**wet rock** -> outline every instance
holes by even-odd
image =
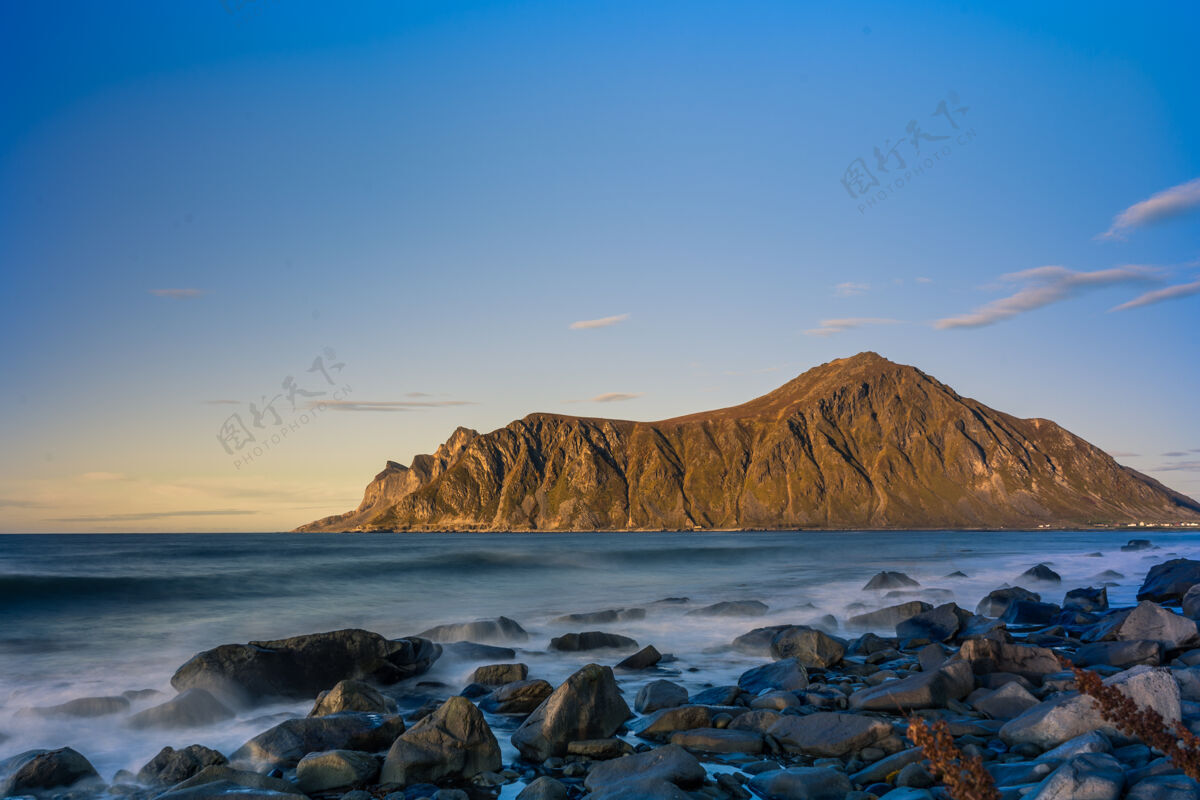
[[[933,609],[932,604],[922,601],[909,601],[870,612],[853,616],[847,620],[847,626],[855,628],[868,628],[878,630],[893,630],[898,624],[915,616]]]
[[[1151,541],[1147,539],[1130,539],[1126,545],[1121,546],[1120,550],[1125,552],[1134,551],[1147,550],[1152,549],[1153,546]]]
[[[1046,700],[1005,724],[999,731],[1000,738],[1011,746],[1029,743],[1044,748],[1054,747],[1082,734],[1095,730],[1112,731],[1111,727],[1103,718],[1091,698],[1073,693]],[[1106,679],[1103,683],[1117,688],[1141,706],[1153,708],[1170,724],[1181,719],[1181,711],[1178,684],[1169,673],[1140,665]]]
[[[728,723],[727,728],[735,730],[750,730],[764,735],[773,724],[779,720],[782,715],[772,710],[762,710],[756,709],[739,715]],[[718,727],[715,723],[714,716],[714,727]]]
[[[12,795],[43,795],[49,790],[68,788],[83,784],[102,786],[102,781],[94,768],[86,758],[72,748],[62,748],[55,750],[33,750],[22,753],[0,763],[0,775],[8,776],[0,783],[0,798]]]
[[[1044,675],[1058,672],[1062,669],[1053,650],[1042,647],[1009,643],[983,638],[964,641],[954,659],[969,662],[975,675],[985,675],[998,672],[1015,674],[1040,683]]]
[[[1088,587],[1073,589],[1067,592],[1062,606],[1064,610],[1072,610],[1086,612],[1093,612],[1104,611],[1108,609],[1107,589],[1103,587],[1097,588]]]
[[[1039,783],[1052,772],[1059,765],[1058,760],[1052,763],[1042,762],[1018,762],[1009,763],[993,762],[985,764],[985,768],[992,776],[998,787],[1018,786]]]
[[[640,713],[645,714],[661,709],[677,707],[687,702],[688,694],[685,688],[667,680],[656,680],[647,684],[640,689],[635,700],[635,709]]]
[[[1190,589],[1182,598],[1181,603],[1181,608],[1184,615],[1189,618],[1194,620],[1200,618],[1200,583]]]
[[[373,754],[357,751],[339,750],[317,753],[310,753],[299,761],[296,771],[296,783],[306,795],[342,787],[361,786],[371,781],[378,775],[380,767],[378,759]]]
[[[915,587],[921,584],[904,573],[891,571],[881,571],[871,578],[863,587],[863,591],[899,589],[909,587]]]
[[[799,708],[802,704],[794,692],[781,690],[768,692],[754,698],[750,703],[751,710],[776,710],[781,711],[791,708]],[[714,717],[714,727],[722,727],[717,725]]]
[[[1150,569],[1137,595],[1138,600],[1151,600],[1157,602],[1181,600],[1193,586],[1200,584],[1200,561],[1179,558],[1171,560]]]
[[[662,654],[652,645],[648,645],[641,650],[619,662],[616,666],[617,669],[631,671],[637,671],[651,668],[658,664],[662,659]]]
[[[781,631],[772,639],[771,652],[776,659],[794,659],[805,667],[822,669],[836,665],[842,660],[845,652],[845,644],[819,629],[803,626],[792,626]]]
[[[200,745],[196,744],[177,750],[170,747],[165,747],[139,770],[135,779],[140,783],[155,786],[173,786],[197,774],[207,767],[217,765],[224,765],[228,762],[224,755],[217,751]]]
[[[917,653],[918,661],[922,671],[931,672],[941,667],[946,661],[951,652],[941,643],[934,642],[921,648]]]
[[[931,787],[937,782],[921,762],[913,762],[902,768],[896,778],[896,786],[922,789]]]
[[[1011,682],[990,692],[982,698],[975,700],[972,704],[975,709],[984,713],[993,719],[1008,720],[1018,716],[1039,703],[1037,698],[1017,682]]]
[[[405,730],[403,719],[398,715],[385,715],[355,712],[344,712],[335,715],[287,720],[252,738],[230,756],[231,762],[286,767],[294,767],[306,754],[333,750],[355,750],[373,752],[385,749]]]
[[[965,698],[974,688],[974,677],[970,665],[964,662],[957,661],[931,672],[921,672],[906,678],[890,681],[855,692],[849,699],[851,708],[904,714],[911,710],[945,707],[948,702]]]
[[[1200,784],[1185,775],[1179,774],[1169,774],[1148,777],[1140,781],[1130,789],[1125,796],[1126,800],[1200,800]]]
[[[127,723],[130,727],[137,729],[155,728],[164,729],[175,729],[196,727],[214,724],[234,717],[235,713],[209,692],[203,689],[194,688],[185,690],[174,698],[156,706],[144,710],[130,717]]]
[[[324,716],[349,711],[380,713],[394,713],[398,710],[395,701],[386,697],[375,688],[361,681],[345,680],[338,682],[333,688],[318,695],[317,700],[308,716]]]
[[[520,624],[509,618],[503,616],[493,619],[478,620],[472,622],[438,625],[417,635],[434,642],[475,642],[489,644],[521,643],[529,640],[529,635]]]
[[[280,640],[224,645],[198,654],[179,668],[170,681],[178,691],[202,689],[234,702],[256,704],[275,698],[300,699],[309,698],[345,679],[367,679],[379,683],[392,683],[424,672],[440,655],[442,649],[427,639],[415,638],[389,640],[377,634],[355,628]]]
[[[451,697],[433,713],[399,736],[392,745],[385,760],[380,778],[380,783],[405,785],[417,782],[435,782],[446,779],[468,780],[481,773],[498,771],[501,766],[500,747],[482,714],[467,698]]]
[[[1023,572],[1016,580],[1020,581],[1024,580],[1041,582],[1046,583],[1061,583],[1061,576],[1044,564],[1039,564]]]
[[[111,696],[107,697],[91,697],[74,699],[65,703],[49,707],[43,707],[32,709],[35,713],[41,716],[70,716],[84,718],[100,717],[127,711],[130,707],[130,701],[122,696]]]
[[[778,633],[791,627],[789,624],[756,628],[734,639],[731,646],[739,652],[757,656],[771,656],[771,642]]]
[[[1028,796],[1033,800],[1119,800],[1125,782],[1124,771],[1119,762],[1109,754],[1084,754],[1064,763],[1043,780]]]
[[[463,661],[510,661],[516,658],[516,651],[507,647],[462,641],[458,642],[445,643],[441,645],[445,658]]]
[[[568,755],[574,755],[596,760],[608,760],[633,753],[634,749],[629,743],[617,738],[572,741],[568,746]]]
[[[512,742],[526,759],[540,763],[550,756],[563,756],[570,741],[611,737],[631,715],[610,668],[590,663],[572,675],[549,696],[525,721],[512,736]]]
[[[873,633],[866,633],[847,645],[846,655],[871,655],[888,651],[894,651],[897,645],[895,640],[881,637]]]
[[[646,612],[645,608],[623,608],[621,609],[613,609],[597,612],[568,614],[555,618],[552,622],[559,624],[608,624],[618,622],[645,620]]]
[[[540,679],[518,681],[501,686],[480,700],[480,707],[491,713],[517,715],[525,715],[531,713],[553,693],[553,687],[547,681]]]
[[[784,716],[767,731],[787,752],[822,757],[841,757],[875,744],[892,734],[891,725],[880,719],[853,714],[833,712],[819,712],[806,716]]]
[[[596,631],[579,633],[571,633],[551,639],[549,649],[564,652],[577,652],[601,649],[628,650],[636,649],[639,645],[634,639],[621,635]]]
[[[764,743],[762,735],[752,731],[732,729],[698,728],[672,734],[669,740],[671,744],[678,745],[692,751],[722,754],[758,754],[763,751]]]
[[[691,697],[689,702],[694,705],[717,706],[731,706],[737,702],[742,693],[740,687],[736,685],[712,687],[701,691]]]
[[[1085,637],[1085,641],[1111,641],[1153,640],[1160,642],[1168,650],[1183,647],[1197,638],[1197,626],[1195,621],[1170,611],[1151,601],[1140,601],[1134,609],[1115,612],[1091,629]]]
[[[517,795],[516,800],[568,800],[568,791],[566,786],[558,780],[548,776],[541,776],[531,782]]]
[[[896,624],[896,636],[902,639],[927,639],[931,641],[946,641],[954,637],[964,622],[969,619],[970,614],[953,603],[947,603]]]
[[[217,796],[219,787],[228,788],[232,786],[246,789],[287,794],[296,793],[296,788],[292,783],[279,778],[248,771],[239,770],[226,765],[212,765],[204,768],[194,775],[172,786],[172,792],[195,789],[199,787],[214,787],[209,790],[210,796]],[[208,796],[201,793],[193,793],[193,795]]]
[[[1058,762],[1070,759],[1080,755],[1091,753],[1106,753],[1112,751],[1111,741],[1100,731],[1093,731],[1074,738],[1038,756],[1037,760],[1045,762]]]
[[[1010,604],[1019,600],[1034,601],[1036,602],[1042,600],[1039,594],[1018,586],[998,589],[991,592],[981,600],[976,609],[976,614],[989,617],[998,618],[1004,614]]]
[[[528,676],[528,666],[522,663],[511,663],[507,664],[497,664],[481,666],[475,669],[468,682],[488,686],[501,686],[508,683],[526,680]]]
[[[674,708],[663,709],[636,720],[628,725],[630,731],[641,738],[652,740],[667,740],[673,732],[710,727],[713,715],[707,707],[698,705],[688,705]]]
[[[665,784],[686,789],[696,787],[704,782],[706,773],[699,761],[684,749],[675,745],[667,745],[650,751],[599,763],[593,766],[584,781],[584,786],[594,795],[602,791],[611,793],[622,785],[638,781]],[[658,794],[646,794],[641,797],[658,797]],[[627,794],[631,798],[637,798],[638,794]]]
[[[1123,669],[1142,664],[1150,666],[1158,666],[1162,659],[1162,646],[1158,641],[1135,641],[1101,642],[1085,645],[1079,648],[1073,658],[1074,663],[1081,666],[1107,665]]]
[[[736,617],[751,617],[764,615],[768,610],[768,605],[756,600],[749,600],[745,601],[724,601],[687,612],[687,616]]]
[[[769,690],[780,690],[793,691],[807,687],[809,683],[807,671],[799,659],[793,658],[785,658],[773,663],[754,668],[743,673],[738,680],[738,686],[742,691],[752,695],[757,695]]]
[[[1048,625],[1054,622],[1062,609],[1056,604],[1025,600],[1018,600],[1010,604],[1000,619],[1008,624],[1019,625]]]
[[[873,763],[851,776],[851,780],[856,784],[865,786],[871,783],[883,781],[890,775],[898,772],[909,764],[920,761],[925,757],[921,748],[915,747],[897,752]]]
[[[843,800],[852,789],[850,781],[845,774],[829,768],[805,767],[792,767],[787,769],[775,770],[758,774],[751,779],[750,785],[760,796],[775,800]]]

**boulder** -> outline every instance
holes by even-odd
[[[792,626],[777,633],[772,640],[771,653],[775,659],[793,659],[804,667],[824,669],[840,663],[845,653],[845,645],[837,639],[818,629],[805,626]]]
[[[753,698],[750,702],[750,708],[754,710],[772,710],[783,711],[789,708],[800,708],[803,704],[794,691],[775,690],[777,691],[770,691]]]
[[[946,603],[896,624],[896,636],[902,639],[928,639],[932,641],[946,641],[954,637],[966,620],[970,619],[970,614],[953,603]]]
[[[540,776],[526,785],[516,797],[516,800],[568,800],[568,789],[563,783],[549,776]]]
[[[380,767],[378,759],[372,754],[359,751],[341,750],[335,750],[319,753],[310,753],[300,760],[296,769],[296,783],[306,795],[338,788],[361,786],[373,780],[379,773]]]
[[[706,777],[705,769],[696,758],[681,747],[674,745],[667,745],[645,752],[594,764],[584,781],[584,785],[590,792],[595,793],[637,780],[659,782],[682,788],[700,787]],[[644,797],[657,797],[656,793]]]
[[[1126,545],[1121,546],[1120,551],[1136,551],[1152,549],[1153,546],[1151,541],[1147,539],[1130,539]]]
[[[1137,594],[1137,600],[1151,600],[1157,602],[1181,600],[1193,586],[1200,584],[1200,561],[1179,558],[1168,561],[1151,568]]]
[[[498,664],[481,666],[476,668],[469,679],[468,683],[474,683],[486,686],[502,686],[506,684],[526,680],[528,676],[528,666],[522,663],[513,663],[509,664]]]
[[[1116,734],[1113,726],[1104,719],[1092,698],[1072,692],[1043,701],[1007,723],[999,731],[1000,738],[1011,746],[1027,743],[1035,744],[1043,748],[1054,747],[1080,735],[1096,730]],[[1140,706],[1153,708],[1170,724],[1181,719],[1179,684],[1168,672],[1144,666],[1139,666],[1105,679],[1104,683],[1117,688]]]
[[[397,738],[387,754],[380,778],[380,783],[404,785],[422,782],[432,783],[443,780],[468,780],[481,773],[498,771],[501,767],[501,755],[498,743],[482,714],[468,699],[452,696],[434,712],[420,721]]]
[[[1024,580],[1056,584],[1061,583],[1061,576],[1045,564],[1039,564],[1022,573],[1016,580],[1020,581]]]
[[[1125,796],[1126,800],[1200,800],[1200,784],[1183,774],[1166,774],[1150,776],[1141,780],[1130,789]]]
[[[672,734],[669,739],[670,743],[690,750],[704,753],[731,754],[737,753],[754,755],[763,752],[764,740],[762,735],[748,730],[705,728],[697,728]]]
[[[855,714],[832,712],[817,712],[806,716],[784,716],[768,729],[768,733],[788,752],[820,757],[841,757],[879,742],[892,734],[891,725],[884,720]]]
[[[872,577],[863,587],[864,591],[888,590],[919,586],[920,583],[901,572],[887,571],[881,571]]]
[[[623,608],[621,609],[613,609],[596,612],[567,614],[553,619],[552,623],[563,624],[609,624],[619,622],[645,620],[646,612],[645,608]]]
[[[367,679],[379,683],[392,683],[425,672],[441,654],[441,648],[427,639],[415,638],[388,640],[378,634],[358,629],[349,629],[279,640],[225,645],[198,654],[179,668],[170,681],[179,692],[194,688],[204,689],[232,702],[254,705],[276,698],[295,699],[309,698],[345,679]]]
[[[793,691],[807,687],[809,683],[807,672],[802,662],[795,658],[785,658],[773,663],[750,669],[742,674],[738,680],[738,686],[742,691],[755,696],[767,690],[778,690]]]
[[[639,645],[634,639],[621,635],[596,631],[591,631],[580,633],[571,633],[551,639],[549,649],[564,652],[578,652],[602,649],[627,650],[636,649]]]
[[[773,724],[783,717],[780,713],[770,710],[753,710],[737,715],[729,724],[727,728],[735,730],[747,730],[765,734]]]
[[[635,701],[635,708],[638,713],[646,714],[660,709],[677,707],[687,702],[688,694],[685,688],[667,680],[657,680],[644,685],[639,691]]]
[[[324,716],[349,711],[387,714],[397,712],[397,705],[394,700],[385,696],[369,684],[354,680],[344,680],[338,682],[333,688],[318,695],[316,702],[308,716]]]
[[[961,661],[953,661],[933,672],[921,672],[903,679],[886,681],[878,685],[860,690],[851,695],[849,701],[851,708],[900,714],[907,714],[913,710],[933,708],[944,708],[949,701],[964,699],[974,688],[974,676],[970,665]]]
[[[1110,614],[1085,635],[1085,641],[1111,641],[1153,640],[1160,642],[1166,650],[1178,649],[1197,639],[1197,625],[1195,621],[1163,608],[1155,602],[1143,600],[1135,608]]]
[[[975,709],[986,714],[992,719],[1007,720],[1018,716],[1039,703],[1039,699],[1017,682],[1010,682],[976,700],[972,704]]]
[[[170,700],[137,713],[128,719],[127,724],[136,729],[156,728],[161,729],[176,729],[196,727],[213,724],[233,718],[235,714],[211,693],[205,689],[193,688],[185,690]]]
[[[516,652],[513,648],[462,641],[441,644],[444,656],[449,659],[463,661],[510,661],[516,658]]]
[[[619,757],[633,753],[634,749],[632,745],[618,738],[605,738],[607,739],[582,740],[571,742],[568,746],[568,755],[581,756],[589,759],[600,760],[606,760]]]
[[[1041,682],[1043,675],[1059,672],[1062,668],[1054,651],[1047,648],[1029,645],[1013,644],[986,638],[965,640],[954,658],[969,663],[977,676],[1000,672],[1018,675],[1037,683]]]
[[[1194,620],[1200,618],[1200,584],[1197,584],[1188,590],[1181,599],[1181,608],[1184,615],[1189,618]]]
[[[748,600],[744,601],[724,601],[687,612],[687,616],[734,617],[751,617],[764,615],[768,610],[768,605],[756,600]]]
[[[1095,612],[1106,611],[1108,608],[1107,587],[1096,588],[1090,587],[1072,589],[1066,593],[1062,606],[1064,610],[1071,610],[1085,612]]]
[[[217,796],[216,787],[227,787],[234,786],[243,789],[289,794],[296,792],[296,786],[285,780],[249,771],[239,770],[226,765],[211,765],[204,768],[194,775],[172,786],[170,791],[175,792],[195,789],[199,787],[215,787],[210,796]]]
[[[85,718],[105,716],[126,711],[130,709],[130,701],[122,696],[109,696],[105,697],[94,697],[80,698],[58,705],[32,709],[36,714],[43,716],[68,716]]]
[[[385,715],[357,712],[343,712],[335,715],[287,720],[252,738],[231,755],[230,760],[235,763],[244,762],[260,766],[294,767],[306,754],[333,750],[355,750],[373,752],[385,749],[406,729],[401,715]]]
[[[777,625],[757,628],[739,636],[731,643],[734,650],[750,655],[771,657],[771,642],[778,633],[791,627],[790,625]]]
[[[139,783],[154,786],[173,786],[197,774],[207,767],[217,765],[224,765],[228,762],[224,755],[217,751],[200,745],[196,744],[177,750],[170,747],[165,747],[139,770],[136,777]]]
[[[1108,738],[1098,730],[1078,736],[1038,756],[1037,761],[1058,763],[1088,753],[1106,753],[1112,751],[1112,745]]]
[[[547,681],[540,679],[516,681],[497,688],[480,700],[480,707],[489,712],[508,715],[526,715],[531,713],[553,693],[553,687]]]
[[[1074,655],[1073,662],[1080,666],[1106,665],[1123,669],[1142,664],[1150,666],[1159,666],[1162,661],[1162,646],[1158,641],[1138,640],[1136,641],[1118,641],[1098,642],[1081,646]]]
[[[629,730],[639,737],[650,740],[667,740],[673,732],[711,727],[713,714],[708,707],[699,705],[687,705],[674,708],[662,709],[651,714],[640,718],[629,724]]]
[[[473,622],[439,625],[422,632],[417,636],[431,641],[444,643],[457,642],[466,642],[492,644],[521,643],[529,640],[529,635],[518,622],[502,616],[495,619],[479,620]]]
[[[631,671],[636,671],[648,669],[658,664],[662,660],[662,655],[653,645],[648,645],[641,650],[619,662],[616,666],[617,669]]]
[[[104,785],[97,772],[88,760],[72,748],[62,748],[55,750],[33,750],[22,753],[0,763],[0,775],[6,776],[0,784],[0,798],[15,795],[41,795],[49,790],[64,789],[81,784],[86,784],[98,787]]]
[[[549,696],[522,724],[512,736],[512,742],[525,758],[539,763],[550,757],[564,755],[570,741],[611,737],[631,715],[610,668],[590,663],[572,675]]]
[[[1052,624],[1063,609],[1054,604],[1028,600],[1016,600],[1010,604],[1000,619],[1006,623],[1014,625],[1035,625],[1042,626]]]
[[[702,690],[691,697],[689,702],[695,705],[718,706],[729,706],[737,703],[743,691],[736,684],[726,686],[717,686]]]
[[[1042,597],[1038,594],[1018,586],[998,589],[991,592],[981,600],[976,609],[976,614],[989,617],[998,618],[1004,614],[1010,604],[1018,600],[1025,600],[1040,601]]]
[[[932,604],[922,601],[909,601],[870,612],[850,617],[847,621],[848,627],[891,631],[900,623],[913,617],[933,609]]]
[[[925,758],[922,748],[914,747],[897,752],[867,766],[851,776],[851,780],[856,784],[865,786],[872,783],[884,781],[890,776],[912,763],[920,762]]]
[[[1081,755],[1064,763],[1047,776],[1028,796],[1032,800],[1119,800],[1125,781],[1124,771],[1120,763],[1109,754],[1098,753]]]

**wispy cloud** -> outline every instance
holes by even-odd
[[[364,401],[333,400],[329,401],[309,401],[308,408],[320,408],[341,411],[402,412],[433,408],[476,405],[474,401],[456,400],[412,401]]]
[[[1200,472],[1200,461],[1182,461],[1180,462],[1175,462],[1157,467],[1156,471],[1177,471]]]
[[[837,284],[834,288],[834,293],[838,296],[844,297],[860,295],[866,292],[870,289],[870,284],[853,282],[845,282]]]
[[[82,473],[81,478],[86,481],[97,482],[102,482],[123,481],[128,480],[128,476],[123,473],[100,471]]]
[[[1127,458],[1140,457],[1140,454],[1132,452],[1116,451],[1107,453],[1111,456],[1115,458]]]
[[[605,403],[625,401],[635,399],[643,396],[642,393],[609,392],[601,394],[591,398],[591,402]]]
[[[165,289],[154,289],[148,290],[151,294],[162,297],[166,297],[176,299],[195,298],[206,294],[205,290],[193,288],[167,288]]]
[[[574,330],[599,328],[611,326],[630,319],[630,314],[626,313],[612,316],[589,320],[582,320],[571,323],[569,328]]]
[[[1125,232],[1129,229],[1181,215],[1192,209],[1200,206],[1200,177],[1164,190],[1127,208],[1115,217],[1108,231],[1098,235],[1098,239],[1123,239]]]
[[[918,283],[925,284],[929,284],[934,282],[933,280],[927,277],[919,276],[914,280]]]
[[[819,328],[804,330],[805,335],[825,337],[848,330],[866,326],[902,324],[902,320],[886,318],[843,318],[839,319],[830,319],[822,320]]]
[[[1062,266],[1044,266],[1003,275],[1000,280],[1009,283],[1024,283],[1025,286],[1012,295],[988,303],[967,314],[938,320],[934,327],[941,329],[980,327],[993,324],[1076,296],[1087,290],[1110,286],[1153,281],[1154,277],[1146,267],[1131,265],[1090,272],[1078,272]]]
[[[1173,451],[1169,452],[1166,452],[1161,455],[1164,457],[1184,457],[1188,455],[1188,452],[1178,451]]]
[[[417,398],[432,397],[433,395],[425,392],[417,391],[413,391],[411,392],[407,392],[404,396],[408,397]]]
[[[258,510],[220,509],[213,510],[190,510],[110,514],[106,515],[82,516],[55,518],[48,520],[54,522],[82,522],[93,523],[116,522],[130,522],[182,517],[237,516],[259,514]]]
[[[1175,285],[1147,292],[1134,299],[1114,307],[1109,311],[1121,311],[1150,305],[1164,301],[1186,297],[1200,293],[1200,279],[1189,283]]]
[[[38,508],[45,507],[45,504],[33,501],[12,499],[4,498],[0,498],[0,508]]]

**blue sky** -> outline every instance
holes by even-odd
[[[1200,11],[1194,4],[905,4],[861,4],[853,10],[783,2],[366,2],[198,0],[192,3],[9,4],[0,27],[0,304],[8,388],[0,397],[0,530],[278,530],[351,507],[382,463],[433,450],[459,424],[489,431],[534,410],[653,419],[736,403],[765,392],[815,364],[868,349],[921,368],[966,394],[1014,415],[1049,417],[1179,490],[1200,496],[1200,429],[1195,416],[1200,298],[1200,59],[1193,42]],[[292,432],[247,464],[217,436],[234,413],[261,446],[279,426]],[[878,181],[870,206],[846,172],[858,160]],[[344,404],[298,422],[307,404],[337,392]],[[341,371],[307,372],[318,356]],[[287,396],[286,378],[311,395]]]

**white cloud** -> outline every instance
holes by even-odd
[[[598,395],[590,399],[593,402],[604,403],[624,401],[635,399],[641,397],[643,393],[633,393],[611,392]]]
[[[903,321],[889,318],[843,318],[841,319],[830,319],[822,320],[819,328],[804,330],[805,335],[825,337],[851,329],[867,326],[895,324],[902,324]]]
[[[1005,275],[1000,279],[1006,282],[1027,284],[1014,294],[988,303],[967,314],[938,320],[934,326],[939,329],[978,327],[990,325],[1045,306],[1068,299],[1090,289],[1123,284],[1147,282],[1155,279],[1146,267],[1130,266],[1087,272],[1079,272],[1060,266],[1044,266]]]
[[[1102,239],[1122,239],[1124,232],[1131,228],[1141,226],[1180,215],[1195,207],[1200,207],[1200,177],[1164,190],[1127,208],[1115,217],[1109,230],[1096,237]]]
[[[1114,307],[1109,311],[1121,311],[1150,305],[1168,300],[1190,296],[1200,293],[1200,280],[1189,283],[1176,285],[1147,292],[1134,299]]]
[[[920,276],[914,279],[918,283],[926,284],[933,283],[933,280],[927,277]]]
[[[166,289],[154,289],[148,290],[151,294],[162,297],[167,297],[175,299],[193,298],[198,297],[206,293],[204,290],[193,288],[170,288]]]
[[[837,284],[834,288],[835,295],[844,297],[860,295],[866,292],[870,289],[870,284],[853,282],[845,282]]]
[[[574,330],[606,327],[614,325],[629,319],[631,314],[626,313],[618,315],[589,320],[583,320],[574,322],[570,324],[569,328]]]

